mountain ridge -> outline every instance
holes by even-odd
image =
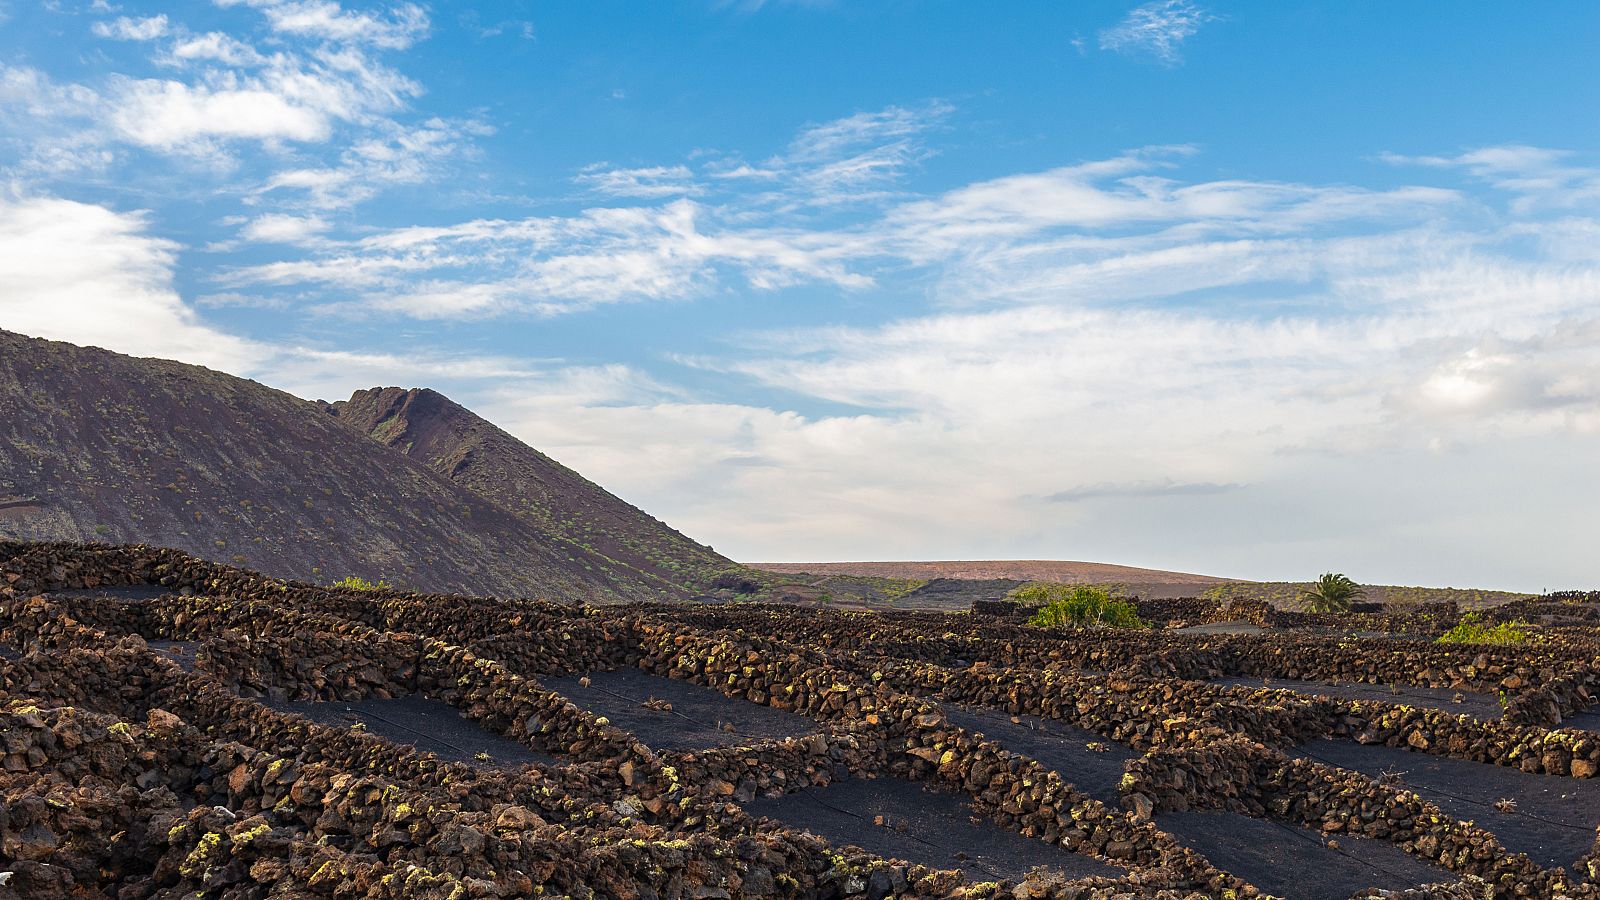
[[[605,490],[576,471],[523,442],[455,401],[432,389],[385,387],[356,391],[350,399],[327,404],[330,415],[378,443],[426,465],[453,482],[605,559],[632,576],[666,586],[708,590],[719,574],[739,568],[737,564]]]
[[[164,545],[280,576],[321,583],[346,575],[395,581],[421,590],[593,600],[660,599],[690,595],[693,589],[642,576],[461,486],[426,464],[374,441],[326,412],[328,406],[207,368],[33,338],[0,329],[0,538]],[[584,490],[604,491],[583,479]]]

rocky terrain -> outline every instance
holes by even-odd
[[[0,538],[156,543],[286,577],[325,583],[351,575],[424,589],[507,595],[619,600],[692,596],[730,563],[432,392],[366,392],[330,409],[244,379],[189,365],[0,333]]]
[[[1515,646],[1437,644],[1454,611],[1412,609],[1335,615],[1286,612],[1261,601],[1140,600],[1149,629],[1035,629],[998,613],[867,612],[773,604],[579,604],[327,587],[277,580],[165,548],[0,542],[0,898],[506,898],[531,896],[671,900],[795,897],[876,900],[892,896],[1070,900],[1242,898],[1600,898],[1600,594],[1577,593],[1496,607],[1488,617],[1536,618],[1531,641]],[[1197,623],[1251,621],[1250,634],[1195,632]]]

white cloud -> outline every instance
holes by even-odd
[[[947,116],[953,109],[946,103],[932,103],[920,108],[892,106],[880,111],[864,112],[803,129],[789,147],[788,160],[791,164],[817,163],[829,164],[858,150],[909,137],[923,132],[933,123]]]
[[[221,6],[247,5],[262,11],[275,31],[288,35],[351,44],[365,44],[388,49],[404,49],[428,34],[429,20],[426,11],[415,3],[403,3],[394,7],[387,17],[367,12],[346,10],[333,0],[215,0]]]
[[[870,279],[845,268],[846,248],[830,236],[782,232],[708,230],[705,206],[681,198],[658,208],[590,209],[578,216],[474,221],[446,228],[410,228],[379,234],[315,258],[244,267],[227,277],[231,285],[331,284],[368,291],[371,306],[423,318],[450,318],[516,310],[543,315],[570,312],[603,303],[694,296],[714,288],[726,271],[763,290],[801,282],[823,282],[846,288],[866,287]]]
[[[834,5],[835,0],[712,0],[712,5],[717,8],[732,9],[745,13],[755,13],[765,8],[777,7],[824,8]]]
[[[319,216],[301,216],[273,213],[259,216],[249,221],[240,231],[241,237],[249,241],[289,244],[303,243],[320,235],[328,230],[330,224]]]
[[[1590,208],[1600,201],[1600,166],[1573,163],[1577,153],[1522,145],[1502,145],[1476,149],[1453,156],[1407,156],[1391,153],[1382,154],[1380,158],[1392,164],[1461,169],[1503,191],[1517,195],[1514,210],[1523,214],[1541,208]]]
[[[470,157],[475,153],[472,139],[492,132],[489,128],[477,120],[454,121],[433,118],[404,127],[390,121],[373,125],[368,136],[345,149],[336,165],[319,168],[288,169],[272,176],[259,192],[300,191],[306,204],[323,209],[351,206],[371,197],[390,185],[422,183],[435,176],[441,167],[452,159]]]
[[[183,34],[172,44],[169,59],[163,60],[178,65],[195,62],[214,62],[233,67],[247,67],[264,65],[269,61],[252,46],[230,35],[220,32],[207,32],[202,34]]]
[[[332,127],[326,114],[319,110],[296,105],[279,93],[260,88],[216,89],[173,81],[145,79],[121,81],[114,86],[117,97],[110,122],[120,136],[134,143],[163,150],[199,152],[210,148],[204,141],[211,138],[263,140],[321,141],[327,138]]]
[[[1187,151],[1156,150],[970,185],[935,197],[888,204],[882,215],[836,230],[773,227],[774,217],[717,216],[718,203],[695,204],[693,241],[720,248],[754,235],[805,249],[849,276],[915,264],[958,312],[907,315],[879,326],[740,334],[725,351],[681,361],[809,407],[849,411],[818,414],[637,391],[603,399],[508,388],[485,405],[492,417],[645,507],[672,511],[672,522],[745,558],[806,556],[1022,556],[1095,558],[1264,577],[1299,577],[1335,556],[1363,559],[1390,581],[1471,580],[1525,587],[1552,573],[1526,562],[1561,537],[1515,501],[1527,483],[1554,484],[1538,460],[1566,456],[1600,432],[1600,269],[1586,249],[1600,224],[1577,213],[1548,223],[1513,201],[1508,221],[1456,189],[1181,180],[1169,173]],[[374,237],[370,248],[408,265],[436,252],[457,266],[486,252],[556,253],[596,245],[564,219],[402,231]],[[1545,504],[1574,514],[1600,498],[1587,487]],[[667,287],[685,294],[706,286],[688,282]],[[1173,526],[1205,520],[1203,534]]]
[[[485,382],[551,376],[552,369],[494,356],[456,356],[428,346],[404,353],[373,353],[248,339],[206,322],[173,286],[179,245],[151,234],[148,215],[47,196],[0,197],[0,304],[0,329],[135,355],[175,359],[261,380],[304,397],[338,397],[372,384]],[[272,306],[271,299],[222,293],[201,298],[204,306]]]
[[[486,39],[508,34],[514,35],[525,41],[533,41],[536,37],[536,30],[533,22],[525,20],[510,19],[500,21],[492,25],[479,27],[478,32],[479,36]]]
[[[1481,296],[1455,299],[1453,288],[1469,276],[1422,270],[1322,290],[1361,292],[1360,314],[1251,317],[1180,309],[1076,309],[1039,305],[957,315],[915,316],[878,327],[818,329],[741,337],[738,350],[698,365],[775,390],[856,410],[817,416],[738,403],[700,403],[643,389],[550,399],[537,390],[507,387],[483,404],[490,417],[647,508],[669,510],[674,523],[742,557],[980,558],[985,555],[1107,559],[1260,577],[1293,577],[1335,552],[1361,558],[1393,579],[1420,581],[1484,577],[1482,553],[1522,579],[1536,568],[1513,560],[1531,548],[1505,536],[1506,521],[1541,535],[1550,529],[1510,502],[1530,475],[1501,452],[1555,454],[1600,432],[1600,317],[1592,310],[1596,284],[1503,260],[1474,272]],[[1454,529],[1419,524],[1419,515],[1463,516],[1469,496],[1483,532],[1468,541]],[[1587,486],[1557,505],[1575,511],[1598,496]],[[1384,547],[1399,539],[1414,551],[1408,559],[1389,559]],[[1384,505],[1397,477],[1408,482],[1401,506]],[[1486,552],[1482,534],[1503,536]],[[1444,448],[1453,459],[1425,465]],[[1328,504],[1351,514],[1329,517]]]
[[[166,34],[168,29],[168,20],[165,14],[141,18],[132,18],[123,16],[109,22],[102,21],[94,23],[91,28],[96,35],[106,38],[133,41],[146,41],[153,40]]]
[[[11,126],[13,144],[24,148],[10,174],[30,177],[107,168],[131,149],[210,164],[216,173],[238,173],[247,163],[280,170],[265,177],[267,188],[306,186],[310,192],[296,202],[339,207],[369,198],[388,185],[417,182],[433,174],[441,161],[470,155],[472,140],[489,130],[473,120],[399,120],[422,87],[382,60],[378,54],[404,48],[427,33],[427,15],[415,4],[400,4],[387,12],[353,11],[322,0],[233,0],[222,5],[246,5],[259,11],[274,34],[263,42],[269,53],[225,31],[196,32],[163,16],[101,20],[90,27],[101,36],[143,41],[150,46],[149,73],[110,72],[90,84],[57,84],[30,68],[0,68],[0,120]]]
[[[177,245],[149,234],[146,216],[139,213],[121,213],[99,206],[50,197],[0,199],[0,284],[0,327],[30,335],[93,345],[127,353],[175,358],[234,371],[260,363],[265,355],[260,347],[209,327],[184,304],[172,285]]]
[[[312,256],[238,269],[229,279],[239,284],[322,284],[365,289],[379,308],[425,318],[467,317],[506,312],[564,313],[622,300],[686,298],[737,285],[764,291],[810,283],[855,290],[871,288],[884,268],[920,267],[933,277],[932,295],[947,303],[1041,302],[1104,303],[1167,295],[1178,278],[1192,291],[1278,280],[1309,283],[1358,258],[1370,271],[1413,261],[1420,248],[1444,253],[1446,243],[1419,226],[1462,205],[1462,195],[1446,189],[1405,187],[1387,190],[1243,181],[1185,183],[1154,175],[1190,151],[1185,148],[1155,148],[1105,160],[980,182],[927,199],[906,199],[857,224],[829,229],[812,226],[792,208],[758,192],[752,207],[739,197],[708,201],[677,199],[656,206],[592,209],[580,214],[385,232],[363,240],[358,253],[334,246]],[[595,169],[588,181],[606,192],[651,194],[691,175],[686,166],[641,170]],[[304,171],[281,174],[279,184],[303,188],[315,195],[340,189],[335,172]],[[781,183],[793,183],[794,169],[773,169]],[[809,137],[809,146],[838,145],[839,140]],[[1361,233],[1376,227],[1381,238]]]
[[[587,167],[573,180],[602,196],[647,198],[696,195],[703,191],[695,182],[693,172],[686,166],[660,166],[633,168],[614,168],[601,162]]]
[[[809,201],[826,204],[854,203],[886,197],[883,189],[932,154],[921,139],[925,133],[941,124],[953,111],[953,107],[939,100],[912,107],[892,106],[880,111],[864,112],[803,129],[784,154],[766,162],[764,168],[778,171],[793,184],[791,191]]]
[[[1157,0],[1134,8],[1117,24],[1098,33],[1101,49],[1139,56],[1149,56],[1167,65],[1174,65],[1181,61],[1181,45],[1206,23],[1216,18],[1206,10],[1188,0]]]

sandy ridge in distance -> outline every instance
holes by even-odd
[[[1021,560],[989,560],[985,561],[881,561],[790,563],[748,563],[751,568],[786,574],[847,575],[926,580],[937,578],[966,579],[1004,579],[1069,583],[1133,582],[1148,584],[1218,584],[1237,579],[1081,561]]]

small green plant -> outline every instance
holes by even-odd
[[[1037,627],[1097,627],[1142,628],[1149,627],[1139,617],[1133,603],[1115,597],[1106,588],[1090,585],[1041,584],[1024,585],[1010,593],[1010,598],[1024,604],[1042,604],[1038,610],[1028,621],[1029,625]]]
[[[1326,573],[1319,577],[1310,590],[1306,591],[1301,598],[1309,612],[1316,613],[1339,613],[1348,611],[1354,599],[1363,593],[1363,589],[1346,575],[1338,573]]]
[[[1490,625],[1484,623],[1479,613],[1466,613],[1455,626],[1436,640],[1439,644],[1474,644],[1515,645],[1527,643],[1531,638],[1529,623],[1521,621],[1506,622]]]
[[[392,586],[382,579],[375,582],[367,580],[355,575],[351,575],[334,582],[330,587],[361,591],[389,590]]]

